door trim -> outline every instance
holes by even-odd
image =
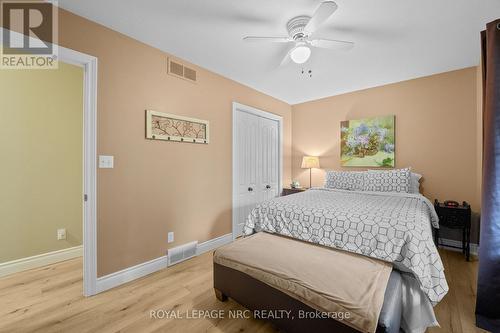
[[[97,179],[97,79],[97,72],[98,60],[96,57],[86,54],[54,44],[58,49],[58,60],[77,66],[82,67],[84,71],[83,98],[83,185],[83,191],[82,195],[83,205],[83,291],[84,296],[90,296],[97,293]],[[14,39],[23,40],[24,35],[20,33],[9,31]],[[37,38],[29,37],[31,40],[40,42]],[[0,33],[3,33],[4,28],[0,28]]]
[[[83,250],[84,274],[83,273],[84,292],[84,296],[91,296],[98,293],[97,286],[97,73],[98,59],[93,56],[59,46],[59,59],[68,63],[83,67],[84,71],[84,195],[88,198],[84,202]]]
[[[264,118],[270,119],[278,122],[278,136],[279,162],[278,173],[279,171],[278,180],[278,193],[282,193],[283,187],[282,181],[283,175],[283,117],[275,114],[236,102],[232,102],[232,107],[232,220],[231,231],[233,239],[235,239],[234,226],[236,218],[236,209],[235,211],[237,193],[236,184],[236,176],[235,169],[237,164],[236,157],[236,144],[235,146],[236,138],[236,112],[244,112]]]

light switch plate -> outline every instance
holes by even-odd
[[[114,168],[114,156],[103,155],[99,155],[99,168]]]
[[[175,242],[174,241],[174,232],[168,232],[167,241],[169,243]]]

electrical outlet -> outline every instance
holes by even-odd
[[[62,229],[57,229],[57,240],[65,240],[66,238],[66,229],[64,228],[60,228]]]
[[[167,242],[170,243],[174,242],[174,232],[168,232]]]

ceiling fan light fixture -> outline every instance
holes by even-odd
[[[288,36],[275,37],[273,36],[247,36],[243,38],[246,41],[284,43],[295,42],[293,46],[288,48],[288,51],[281,61],[280,66],[283,66],[288,63],[290,59],[297,64],[305,64],[309,59],[312,52],[311,48],[339,50],[344,50],[351,49],[354,43],[347,41],[321,38],[317,38],[314,34],[317,29],[322,26],[337,9],[337,5],[334,1],[328,0],[322,0],[321,4],[317,8],[312,17],[303,15],[294,17],[288,21],[286,25]]]
[[[298,64],[302,64],[306,62],[309,58],[311,53],[311,50],[307,45],[301,44],[295,47],[290,53],[290,58],[291,56],[292,61]]]

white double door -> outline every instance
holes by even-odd
[[[236,110],[233,115],[235,118],[233,123],[234,129],[234,164],[233,168],[234,176],[233,237],[238,237],[242,232],[244,224],[251,211],[258,203],[279,195],[280,177],[280,158],[279,121],[240,110]]]

